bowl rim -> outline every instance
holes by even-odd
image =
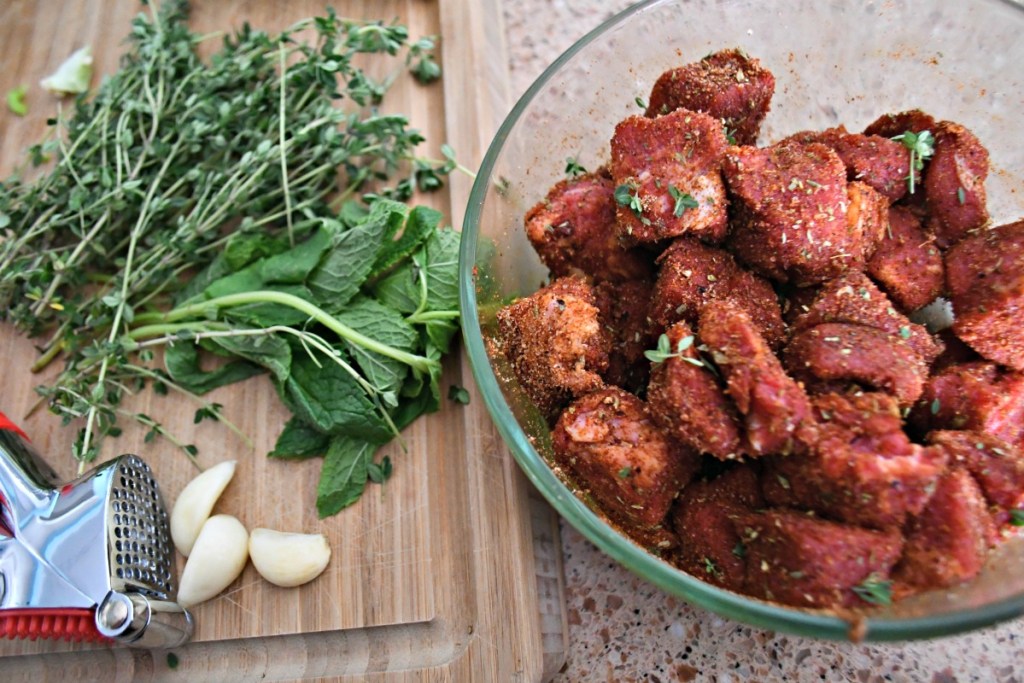
[[[670,4],[679,0],[644,0],[610,17],[575,42],[543,71],[512,107],[489,146],[474,179],[463,221],[459,263],[460,310],[463,337],[474,379],[494,423],[526,477],[562,517],[602,551],[638,577],[687,602],[723,616],[758,627],[831,640],[892,641],[932,638],[970,631],[1024,615],[1024,592],[1002,601],[953,613],[900,619],[876,618],[866,614],[862,622],[841,618],[827,613],[797,609],[729,591],[705,582],[652,555],[611,526],[603,517],[589,508],[555,474],[531,442],[505,400],[486,349],[478,315],[476,280],[477,228],[495,164],[508,137],[532,101],[557,72],[587,46],[624,21],[657,6]],[[994,0],[1023,10],[1020,0]]]

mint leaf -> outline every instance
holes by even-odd
[[[347,371],[331,360],[318,355],[317,363],[303,350],[294,354],[290,375],[280,385],[280,394],[293,413],[320,431],[333,435],[344,434],[383,443],[390,439],[392,434],[363,389]]]
[[[260,266],[260,275],[262,280],[267,283],[297,284],[302,283],[312,270],[318,265],[326,250],[330,247],[332,234],[328,229],[321,227],[315,231],[311,237],[288,250],[269,257],[263,260]]]
[[[396,222],[400,227],[409,209],[405,205],[387,200],[377,200],[364,220],[347,230],[338,221],[325,221],[325,225],[333,232],[330,246],[315,269],[311,272],[306,282],[316,301],[323,309],[333,313],[342,309],[355,295],[371,271],[385,235],[394,233]]]
[[[269,370],[278,381],[282,381],[289,376],[292,366],[292,352],[290,347],[284,339],[278,336],[264,335],[235,335],[237,336],[214,337],[208,340],[211,344],[232,354],[247,360]]]
[[[333,515],[357,501],[364,491],[368,476],[367,467],[372,461],[372,457],[378,446],[374,442],[347,436],[335,436],[331,441],[325,456],[318,486],[316,503],[319,517],[323,518]]]
[[[300,419],[293,416],[286,424],[276,442],[274,449],[269,453],[269,457],[285,459],[297,459],[325,455],[332,439]]]
[[[370,273],[371,279],[382,273],[408,257],[417,250],[430,235],[434,233],[440,223],[442,216],[440,212],[430,208],[420,206],[412,209],[400,236],[397,240],[387,241],[380,251]]]
[[[192,341],[183,341],[170,345],[166,345],[164,359],[166,370],[175,383],[196,394],[201,395],[219,387],[234,383],[265,372],[260,366],[243,360],[231,362],[209,371],[204,371],[200,368],[199,349]]]
[[[338,319],[356,331],[394,348],[415,353],[419,343],[419,335],[398,312],[370,298],[359,297],[347,308],[336,315]],[[399,391],[410,367],[403,363],[345,341],[345,346],[367,378],[379,391]]]

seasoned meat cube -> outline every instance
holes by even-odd
[[[654,338],[650,331],[648,312],[654,284],[646,279],[620,282],[599,282],[594,288],[597,305],[600,311],[599,319],[610,335],[612,344],[610,349],[608,370],[603,375],[607,382],[637,393],[647,385],[649,374],[649,364],[644,358],[644,352],[652,347]]]
[[[764,505],[755,471],[749,465],[738,465],[712,480],[696,481],[684,489],[673,513],[673,527],[679,539],[678,563],[682,569],[710,583],[734,590],[742,590],[745,578],[746,564],[740,548],[740,537],[735,523],[743,514],[752,512]]]
[[[928,332],[924,326],[913,323],[904,315],[898,312],[889,300],[870,279],[860,272],[850,271],[827,283],[818,290],[818,295],[805,313],[793,321],[791,330],[794,334],[823,323],[847,323],[864,325],[884,331],[903,340],[929,364],[941,351],[942,347]]]
[[[704,366],[697,353],[693,335],[686,322],[678,322],[666,331],[672,352],[680,354],[653,365],[647,396],[650,411],[655,421],[668,433],[699,452],[708,453],[722,460],[734,459],[741,454],[739,421],[736,410],[709,369]]]
[[[610,387],[579,398],[562,412],[552,433],[553,450],[559,466],[567,470],[613,520],[626,525],[642,528],[656,527],[662,522],[678,492],[689,482],[699,467],[699,456],[674,443],[650,419],[646,405],[638,397],[618,388]]]
[[[965,238],[945,255],[946,281],[955,313],[953,329],[957,336],[986,358],[1020,371],[1024,371],[1024,329],[1020,324],[1024,310],[1024,219]]]
[[[810,415],[810,405],[804,390],[784,372],[778,359],[773,353],[748,314],[740,307],[729,301],[713,301],[706,305],[699,319],[699,338],[709,349],[716,364],[727,381],[727,392],[744,418],[746,452],[752,456],[790,452],[794,447],[794,433]]]
[[[732,248],[738,259],[762,274],[778,281],[806,285],[830,279],[850,268],[862,268],[882,233],[885,202],[880,195],[861,183],[847,183],[845,166],[833,149],[819,143],[801,144],[795,141],[785,141],[767,148],[731,147],[727,153],[722,168],[734,207]]]
[[[611,143],[611,172],[616,186],[617,228],[620,237],[631,242],[655,242],[685,234],[693,235],[709,242],[719,242],[725,237],[727,226],[727,201],[719,167],[727,144],[720,122],[708,115],[681,109],[656,119],[639,116],[628,117],[617,125]]]
[[[604,383],[600,375],[607,370],[611,339],[599,321],[599,313],[592,287],[581,278],[567,277],[556,280],[546,287],[501,309],[497,315],[501,350],[510,363],[517,379],[529,397],[550,421],[571,398],[602,388]]]
[[[906,148],[902,144],[886,137],[848,132],[843,125],[821,131],[809,131],[798,133],[790,137],[804,143],[817,142],[827,145],[837,153],[846,167],[848,180],[861,181],[870,186],[890,202],[900,199],[907,191],[907,176],[909,172],[909,159]]]
[[[940,449],[924,447],[911,443],[902,429],[899,407],[894,399],[884,394],[860,393],[856,394],[827,394],[813,398],[817,421],[816,438],[807,454],[766,458],[761,487],[769,504],[806,508],[836,520],[881,529],[898,527],[924,507],[936,482],[945,470],[948,455]]]
[[[934,237],[923,230],[917,218],[905,207],[893,206],[888,212],[889,228],[867,265],[867,271],[881,286],[897,306],[905,312],[912,312],[931,302],[941,294],[945,283],[942,254],[934,243]]]
[[[1016,446],[1024,446],[1024,374],[1000,368],[992,363],[976,362],[951,365],[935,372],[929,378],[919,401],[910,414],[910,423],[921,433],[931,430],[950,429],[984,432]]]
[[[643,250],[626,248],[620,241],[615,229],[616,211],[613,180],[604,168],[597,172],[561,181],[549,190],[546,198],[528,211],[525,218],[526,235],[555,279],[581,271],[597,280],[617,282],[648,278],[653,274],[652,258]]]
[[[798,511],[779,509],[746,515],[739,523],[746,555],[747,567],[745,589],[750,595],[801,607],[842,607],[867,606],[854,590],[868,580],[885,580],[899,557],[902,546],[902,537],[898,531],[877,531],[820,519]]]
[[[899,593],[920,591],[950,586],[973,578],[982,568],[987,550],[996,534],[978,485],[966,470],[957,467],[941,478],[929,504],[909,525],[902,557],[892,573]]]
[[[665,71],[653,86],[646,115],[650,117],[659,116],[681,108],[706,113],[721,120],[735,144],[751,145],[755,143],[762,122],[769,109],[775,83],[773,74],[761,66],[759,60],[750,57],[737,50],[723,50],[706,56],[701,61]]]
[[[939,123],[933,131],[935,138],[934,153],[925,170],[923,182],[928,210],[931,214],[929,225],[936,235],[939,246],[944,248],[950,246],[987,223],[989,216],[986,204],[986,193],[984,185],[989,169],[988,153],[974,134],[959,124],[945,121]]]
[[[791,375],[811,388],[823,380],[830,389],[838,382],[851,382],[886,392],[897,398],[902,405],[911,406],[921,395],[927,375],[927,366],[920,357],[905,341],[876,328],[848,323],[824,323],[795,334],[784,350],[783,360]]]
[[[951,462],[963,467],[973,476],[988,502],[1004,522],[1010,510],[1024,508],[1024,454],[1019,449],[996,437],[979,431],[932,431],[927,438],[929,442],[944,449],[949,454]]]
[[[655,331],[663,330],[680,319],[694,325],[704,307],[709,301],[723,299],[733,301],[750,315],[761,333],[773,347],[778,346],[783,339],[785,332],[776,295],[768,282],[738,265],[731,254],[721,249],[707,246],[691,238],[678,238],[659,258],[660,269],[654,292],[651,316]]]
[[[918,109],[883,115],[867,126],[864,131],[864,135],[872,135],[889,138],[901,135],[906,132],[920,133],[925,130],[934,131],[937,124],[936,120],[930,115]]]

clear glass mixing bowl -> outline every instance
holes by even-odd
[[[547,427],[489,345],[496,310],[513,296],[530,294],[545,282],[546,272],[524,235],[523,216],[563,174],[567,156],[593,170],[609,160],[608,142],[616,122],[639,111],[634,98],[647,98],[654,80],[667,68],[687,63],[721,48],[738,47],[761,60],[776,76],[777,88],[760,140],[771,142],[796,131],[844,124],[857,131],[881,114],[915,108],[967,125],[990,150],[992,169],[987,184],[990,211],[996,224],[1024,216],[1024,143],[1018,131],[1024,111],[1024,7],[1008,0],[880,0],[865,2],[826,0],[652,0],[625,11],[582,38],[545,71],[518,102],[501,127],[484,160],[472,192],[464,223],[461,262],[461,297],[465,343],[480,392],[501,433],[528,478],[571,524],[616,561],[650,582],[694,604],[750,624],[805,635],[837,639],[851,637],[851,623],[827,612],[782,607],[714,587],[645,552],[594,512],[549,469],[550,441]],[[968,585],[918,596],[868,614],[858,633],[869,640],[903,640],[961,632],[1024,614],[1024,536],[1002,545],[979,577]]]

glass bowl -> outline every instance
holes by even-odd
[[[640,111],[635,98],[646,99],[655,80],[665,69],[694,61],[719,48],[739,47],[758,59],[776,75],[776,91],[759,140],[771,142],[797,131],[843,125],[858,131],[881,114],[916,108],[968,126],[990,150],[992,168],[986,186],[995,225],[1024,216],[1024,144],[1017,129],[1024,106],[1024,8],[1006,0],[891,0],[853,3],[836,0],[652,0],[622,12],[579,40],[544,72],[513,108],[486,154],[471,194],[463,230],[460,277],[464,336],[475,379],[495,423],[527,477],[566,520],[611,557],[647,581],[698,606],[753,625],[804,635],[835,639],[900,640],[939,636],[976,628],[1024,614],[1024,536],[1002,544],[974,582],[949,590],[929,592],[868,613],[852,632],[850,622],[831,613],[772,604],[712,586],[646,552],[595,513],[549,467],[549,429],[491,347],[497,309],[511,298],[532,293],[546,281],[546,271],[524,235],[523,216],[563,175],[567,156],[592,170],[609,161],[609,140],[616,122]]]

